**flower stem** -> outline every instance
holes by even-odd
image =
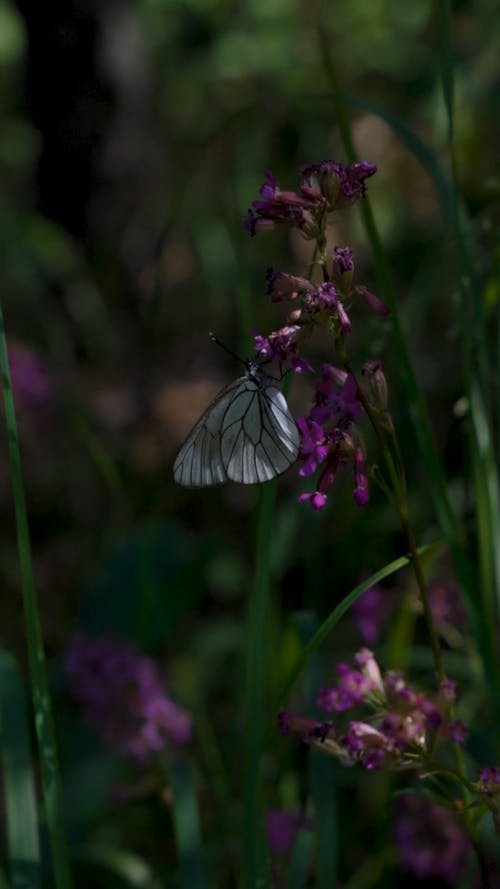
[[[435,627],[426,584],[413,530],[408,515],[406,492],[406,483],[402,461],[398,459],[399,469],[399,474],[395,466],[391,452],[388,446],[385,430],[381,426],[377,417],[359,384],[358,385],[358,397],[368,417],[378,439],[383,452],[391,482],[394,496],[390,498],[396,509],[400,522],[408,543],[414,573],[421,599],[432,651],[435,670],[439,683],[445,679],[445,673],[438,637]],[[345,355],[344,358],[344,369],[356,379],[354,372]],[[396,450],[399,459],[400,453],[399,447],[396,444]]]

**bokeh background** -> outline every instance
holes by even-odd
[[[435,4],[353,0],[322,4],[297,0],[56,0],[50,3],[0,0],[0,283],[19,421],[38,589],[61,746],[69,833],[82,885],[127,886],[127,868],[112,871],[113,852],[124,849],[144,865],[142,886],[177,885],[169,807],[157,784],[119,805],[113,795],[117,783],[137,784],[137,769],[105,747],[97,733],[86,727],[68,689],[64,654],[76,632],[117,634],[154,658],[172,696],[193,715],[198,730],[194,750],[213,886],[234,886],[237,856],[242,733],[244,619],[251,582],[258,489],[233,486],[194,492],[174,487],[171,464],[185,435],[219,388],[240,373],[239,365],[209,341],[209,329],[243,357],[251,354],[253,330],[266,333],[283,323],[283,312],[265,296],[265,270],[270,265],[304,274],[311,246],[288,232],[250,239],[241,222],[269,168],[283,188],[295,188],[297,168],[329,157],[345,163],[318,31],[320,21],[345,94],[358,155],[379,168],[368,187],[419,381],[426,397],[457,502],[468,504],[462,473],[461,384],[456,327],[456,268],[436,183],[411,140],[418,137],[436,163],[447,169],[445,117],[438,61]],[[313,628],[354,584],[406,550],[393,515],[376,489],[366,511],[353,504],[351,479],[342,479],[321,516],[296,501],[304,485],[292,469],[280,482],[271,546],[274,582],[270,619],[271,669],[277,682],[297,648],[298,616]],[[453,3],[458,169],[464,199],[471,215],[477,268],[492,315],[498,299],[498,59],[499,17],[494,0]],[[358,774],[338,772],[342,879],[368,861],[365,885],[409,884],[391,852],[384,858],[391,829],[383,776],[373,779],[370,794]],[[360,309],[353,318],[352,359],[357,366],[381,356],[409,473],[414,522],[422,540],[431,539],[437,526],[404,400],[388,322]],[[27,669],[6,434],[0,431],[0,501],[1,643]],[[305,792],[301,754],[275,736],[268,752],[269,808],[296,811]],[[334,243],[354,246],[358,281],[377,290],[372,258],[357,207],[338,215]],[[316,668],[321,677],[364,641],[355,622],[346,617]],[[311,395],[306,376],[293,382],[288,401],[296,414],[306,411]],[[320,339],[308,357],[315,364],[334,359]],[[412,668],[429,670],[428,653],[417,645]],[[412,599],[411,578],[400,576],[400,594]],[[358,811],[356,827],[341,810]]]

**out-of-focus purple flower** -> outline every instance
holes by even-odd
[[[360,506],[364,506],[369,502],[368,479],[366,469],[365,458],[362,449],[358,447],[355,451],[354,458],[354,465],[355,485],[353,495],[355,502]]]
[[[416,794],[406,794],[398,799],[394,828],[394,833],[397,849],[404,869],[421,880],[441,878],[453,883],[464,870],[470,847],[468,838],[450,811]]]
[[[13,389],[17,404],[21,407],[34,408],[44,405],[54,395],[54,385],[37,354],[28,347],[16,342],[11,342],[8,347],[9,363]]]
[[[308,361],[299,355],[298,348],[305,330],[299,325],[289,325],[271,333],[267,338],[259,334],[254,334],[255,349],[259,356],[268,360],[276,360],[281,367],[287,364],[297,373],[307,370],[314,371]]]
[[[481,768],[479,775],[479,781],[477,784],[477,788],[479,792],[491,797],[498,796],[500,802],[500,766],[489,766]]]
[[[109,748],[119,753],[137,760],[143,760],[164,749],[168,742],[185,745],[191,738],[191,717],[168,696],[157,673],[156,665],[151,658],[141,655],[130,643],[104,636],[93,637],[78,633],[69,646],[66,658],[66,670],[72,695],[80,706],[87,724],[98,731]]]
[[[460,627],[465,625],[466,621],[466,613],[461,601],[459,591],[457,585],[451,582],[440,580],[435,580],[429,586],[429,598],[430,606],[433,618],[440,629],[447,626]]]
[[[271,809],[267,811],[265,820],[267,840],[271,854],[280,855],[285,856],[289,854],[294,844],[295,838],[298,831],[302,826],[310,827],[310,821],[304,822],[303,816],[297,813],[292,813],[282,809]]]
[[[381,628],[385,621],[391,608],[392,604],[388,596],[387,591],[382,591],[379,585],[374,585],[366,590],[356,601],[351,610],[354,621],[365,643],[369,645],[374,645],[379,637]]]

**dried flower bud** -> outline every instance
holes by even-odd
[[[386,378],[383,372],[380,360],[373,360],[365,363],[362,369],[362,373],[365,380],[365,389],[372,405],[378,410],[384,412],[387,410],[388,400],[388,390]]]

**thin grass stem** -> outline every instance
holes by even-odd
[[[15,409],[10,373],[2,306],[0,302],[0,358],[10,461],[23,601],[26,637],[30,670],[35,726],[39,751],[43,795],[52,854],[53,877],[56,889],[71,889],[71,880],[64,826],[63,805],[58,753],[43,641],[38,608],[22,469],[22,465]]]

